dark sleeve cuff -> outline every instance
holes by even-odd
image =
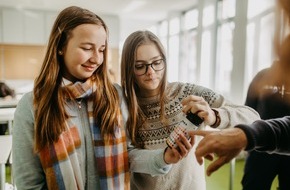
[[[253,150],[255,148],[256,144],[256,140],[253,130],[248,125],[242,124],[238,124],[240,125],[235,126],[235,128],[239,128],[239,129],[243,130],[243,131],[245,134],[247,138],[248,143],[247,144],[247,145],[245,149],[247,151]]]

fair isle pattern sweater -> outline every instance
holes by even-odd
[[[139,99],[140,105],[147,117],[147,122],[138,132],[138,141],[142,141],[145,149],[164,149],[166,146],[166,139],[176,126],[185,125],[189,130],[196,127],[187,120],[182,110],[181,100],[190,95],[194,95],[201,96],[209,103],[210,107],[214,108],[220,113],[221,121],[219,128],[227,128],[239,123],[245,123],[250,124],[255,120],[259,119],[259,115],[251,108],[241,105],[235,105],[226,100],[220,95],[207,88],[187,83],[169,83],[166,90],[166,94],[169,98],[165,105],[165,112],[169,125],[165,126],[160,121],[160,107],[158,97],[145,98]],[[196,160],[194,154],[195,146],[187,157],[182,159],[179,163],[173,165],[171,170],[165,175],[152,176],[147,174],[137,173],[131,173],[131,189],[135,190],[139,189],[146,190],[206,190],[204,167],[203,165],[199,165]],[[200,139],[196,138],[196,145]],[[203,128],[204,126],[199,127]]]

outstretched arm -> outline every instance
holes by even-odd
[[[232,159],[238,155],[247,145],[247,139],[245,133],[241,129],[237,128],[229,128],[231,129],[226,129],[219,131],[203,131],[201,130],[188,132],[192,135],[199,135],[204,137],[200,142],[196,149],[196,156],[197,160],[201,165],[203,162],[203,158],[213,153],[218,157],[207,167],[207,175],[210,176],[212,172],[217,170],[226,163],[227,163]]]
[[[264,152],[281,154],[290,155],[290,115],[282,118],[267,120],[259,120],[255,122],[250,125],[243,125],[243,124],[235,126],[235,128],[225,129],[218,131],[192,131],[188,132],[192,139],[195,135],[199,135],[204,137],[200,142],[196,149],[196,156],[199,163],[203,163],[203,157],[213,153],[218,157],[208,166],[207,171],[207,176],[218,169],[223,165],[228,162],[233,158],[237,156],[243,149],[248,150],[255,150]]]

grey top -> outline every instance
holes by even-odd
[[[13,158],[13,173],[16,186],[18,190],[27,189],[47,189],[45,175],[40,162],[39,156],[33,152],[34,142],[34,119],[33,96],[31,91],[22,97],[17,106],[14,117],[13,136],[13,144],[12,148]],[[82,142],[81,148],[77,150],[80,161],[81,173],[86,185],[85,189],[99,189],[97,172],[95,162],[89,124],[87,109],[87,102],[85,99],[81,101],[81,109],[76,101],[71,101],[67,102],[69,113],[72,117],[72,121],[78,128]],[[153,151],[135,149],[130,144],[130,140],[128,139],[130,166],[131,171],[146,173],[153,175],[160,175],[168,172],[171,166],[166,164],[163,159],[163,153],[164,149],[153,150]],[[121,110],[125,121],[127,120],[128,112],[127,107],[122,100]],[[119,85],[117,88],[121,98],[122,96]]]

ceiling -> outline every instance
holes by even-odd
[[[183,10],[187,10],[191,8],[195,5],[198,0],[0,0],[0,7],[4,7],[15,8],[21,10],[38,10],[55,11],[59,11],[68,6],[74,5],[83,7],[93,11],[97,14],[104,15],[113,15],[118,16],[121,18],[130,18],[154,21],[158,21],[163,19],[177,11]]]

